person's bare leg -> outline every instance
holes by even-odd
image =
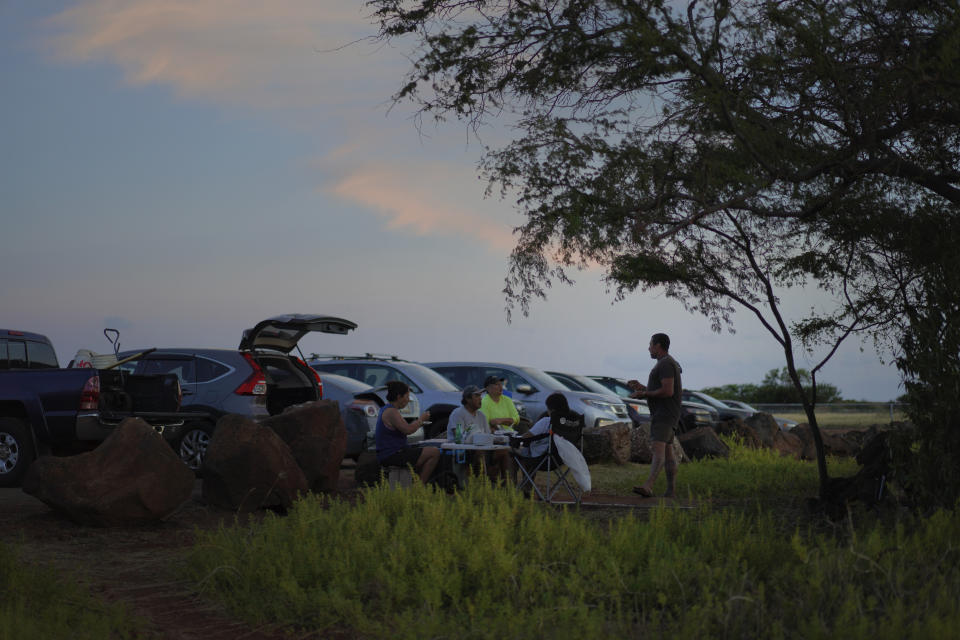
[[[678,468],[678,462],[674,450],[672,441],[665,446],[665,456],[664,469],[666,477],[667,487],[663,497],[673,497],[675,492],[675,480]]]
[[[648,497],[653,495],[653,486],[655,481],[664,465],[666,443],[656,441],[652,441],[651,445],[652,451],[652,458],[649,475],[645,483],[639,487],[635,488],[635,492],[639,493]]]
[[[433,447],[423,447],[416,465],[416,469],[422,483],[426,484],[432,475],[440,459],[440,449]]]

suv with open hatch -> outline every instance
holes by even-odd
[[[308,333],[315,332],[344,335],[358,326],[354,322],[336,317],[307,314],[289,314],[267,319],[244,331],[238,349],[184,348],[159,348],[119,367],[138,374],[173,373],[180,379],[183,411],[206,412],[211,418],[189,422],[172,442],[181,459],[193,470],[199,470],[217,420],[230,412],[257,419],[280,413],[287,407],[323,398],[322,380],[301,358],[292,354],[300,339]],[[120,361],[137,351],[117,352]]]

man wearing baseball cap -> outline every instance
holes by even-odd
[[[512,399],[503,394],[503,381],[495,375],[489,375],[484,381],[486,394],[482,399],[481,408],[486,417],[491,428],[495,430],[515,431],[515,427],[519,422],[519,414]]]
[[[481,408],[481,391],[476,385],[468,385],[462,390],[462,406],[454,410],[448,418],[447,433],[447,440],[455,441],[458,426],[462,436],[465,440],[470,433],[491,433],[487,418]],[[486,452],[486,462],[488,475],[493,479],[499,477],[505,481],[512,475],[512,461],[509,451],[503,450]]]

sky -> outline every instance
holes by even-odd
[[[555,285],[525,318],[516,312],[508,322],[502,289],[521,216],[510,201],[487,196],[477,168],[484,145],[502,143],[512,133],[504,123],[493,123],[476,138],[458,121],[417,127],[413,105],[390,103],[410,63],[401,44],[388,46],[368,39],[376,31],[362,2],[329,0],[0,0],[0,327],[45,333],[51,340],[63,365],[81,348],[110,352],[103,328],[119,329],[121,347],[237,347],[243,330],[268,317],[289,313],[315,313],[351,319],[359,328],[348,336],[316,335],[301,340],[304,353],[346,354],[381,353],[418,361],[489,360],[575,373],[645,378],[652,364],[646,349],[651,333],[667,332],[688,388],[760,382],[767,370],[784,366],[783,352],[753,317],[736,313],[734,332],[713,333],[707,320],[654,291],[615,303],[598,270],[575,274],[575,286]],[[848,399],[886,401],[902,394],[899,373],[869,345],[848,340],[817,377],[838,387]],[[795,315],[823,302],[816,294],[792,292],[784,304]],[[810,369],[823,355],[819,351],[797,365]]]

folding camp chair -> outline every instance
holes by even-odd
[[[550,429],[546,433],[522,439],[521,449],[529,450],[528,445],[539,440],[548,439],[547,451],[543,455],[532,457],[515,453],[515,460],[522,476],[517,485],[517,489],[524,490],[530,487],[543,502],[551,503],[558,490],[562,487],[579,506],[582,493],[570,483],[568,475],[570,471],[557,450],[555,437],[560,436],[575,446],[578,450],[582,450],[582,434],[584,427],[584,417],[580,414],[573,412],[555,413],[551,415]],[[533,480],[538,471],[543,471],[547,474],[546,491],[542,491]]]

